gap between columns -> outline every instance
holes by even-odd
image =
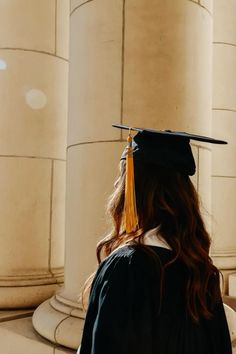
[[[52,219],[53,195],[53,189],[54,171],[54,162],[52,159],[51,164],[51,175],[50,192],[50,209],[49,226],[49,242],[48,259],[48,269],[49,273],[53,276],[52,270],[51,267],[51,253],[52,247],[51,243],[52,235]]]

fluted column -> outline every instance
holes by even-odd
[[[82,1],[74,0],[71,4],[70,35],[69,113],[67,160],[65,286],[51,299],[40,306],[34,314],[33,322],[37,331],[50,340],[72,348],[78,347],[83,324],[83,315],[78,298],[81,288],[87,276],[96,269],[95,249],[97,241],[101,238],[107,228],[104,209],[106,198],[112,189],[119,158],[125,143],[123,133],[110,127],[113,122],[163,129],[183,130],[204,134],[210,134],[211,120],[211,111],[212,19],[210,1],[168,0],[131,0],[127,1],[119,0]],[[210,149],[202,144],[196,144],[193,149],[200,172],[194,177],[194,181],[201,194],[206,206],[210,211]],[[46,314],[50,315],[50,322],[48,323]]]
[[[0,154],[0,216],[1,220],[0,237],[0,308],[17,308],[37,305],[53,294],[63,280],[64,218],[66,139],[67,99],[67,78],[68,62],[66,29],[67,25],[62,14],[66,8],[62,0],[54,1],[42,0],[38,1],[13,0],[9,1],[0,1]]]
[[[213,230],[214,241],[212,250],[215,262],[227,275],[236,271],[236,240],[235,236],[236,232],[235,214],[236,208],[236,137],[236,42],[236,2],[233,0],[224,1],[214,0],[214,53],[213,60],[214,64],[213,79],[213,113],[212,130],[215,136],[220,134],[228,141],[228,145],[224,147],[214,147],[213,152],[212,179]],[[234,294],[231,295],[236,296],[236,282],[234,279]]]

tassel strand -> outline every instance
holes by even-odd
[[[134,172],[133,151],[132,144],[131,127],[129,130],[129,134],[127,140],[128,144],[127,148],[126,163],[126,170],[125,193],[125,203],[124,207],[125,217],[125,225],[126,233],[129,233],[137,231],[138,227],[138,218],[136,204],[135,189]]]

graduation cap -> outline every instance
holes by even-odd
[[[126,174],[125,197],[125,204],[124,208],[125,220],[125,228],[127,233],[136,231],[138,227],[138,221],[135,198],[134,178],[133,159],[154,164],[174,170],[186,175],[194,175],[196,168],[195,163],[190,144],[190,140],[192,140],[215,144],[227,144],[227,142],[204,136],[168,130],[159,131],[151,129],[145,129],[126,126],[127,125],[112,124],[113,127],[122,129],[129,130],[127,141],[128,141],[128,145],[122,154],[121,159],[126,159]],[[138,132],[132,139],[131,131]]]

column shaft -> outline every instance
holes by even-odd
[[[236,85],[235,81],[236,71],[236,23],[235,19],[236,9],[236,3],[232,0],[224,2],[218,0],[214,0],[214,40],[213,44],[214,50],[213,93],[213,115],[212,130],[214,135],[221,134],[228,141],[228,145],[223,148],[214,147],[213,154],[212,177],[213,232],[214,240],[212,250],[215,263],[219,267],[227,274],[234,272],[236,268],[236,241],[235,237],[236,229],[235,219],[236,201],[236,161],[235,157],[236,147],[235,137],[236,125]]]
[[[67,44],[64,37],[58,38],[57,34],[66,32],[67,25],[65,21],[61,21],[62,5],[61,1],[56,2],[44,0],[35,2],[13,0],[0,3],[0,109],[0,193],[1,199],[0,212],[1,220],[0,255],[0,308],[17,308],[37,305],[53,294],[63,280],[64,246],[64,215],[66,143],[67,81],[68,59],[64,57]]]

